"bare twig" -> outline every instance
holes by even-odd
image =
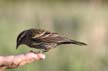
[[[30,52],[23,54],[16,55],[4,56],[0,56],[0,71],[3,70],[13,68],[15,68],[26,64],[31,63],[34,61],[36,61],[40,60],[45,59],[45,55],[41,54],[43,53],[38,53],[31,51]]]

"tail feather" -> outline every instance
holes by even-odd
[[[71,41],[61,42],[61,44],[73,44],[82,46],[83,45],[88,45],[86,43],[78,41],[73,40],[69,40]]]

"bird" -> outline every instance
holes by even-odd
[[[45,53],[43,52],[47,52],[51,49],[56,47],[57,46],[64,44],[73,44],[82,46],[83,45],[88,45],[86,43],[74,40],[68,38],[58,34],[59,33],[51,32],[43,29],[39,29],[31,28],[33,29],[28,29],[23,31],[20,33],[19,34],[17,37],[16,44],[16,49],[21,45],[26,45],[31,48],[41,49],[40,50],[40,52]]]

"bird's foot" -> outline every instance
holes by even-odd
[[[37,54],[40,53],[44,53],[48,51],[49,50],[44,50],[36,51],[30,50],[30,52],[37,53]]]
[[[39,51],[37,52],[39,53],[43,53],[45,51],[41,50]]]
[[[36,54],[37,54],[40,53],[32,50],[31,50],[29,51]]]
[[[32,50],[30,50],[30,52],[35,52]]]
[[[38,51],[38,53],[43,53],[47,52],[47,50],[43,50],[45,49]]]

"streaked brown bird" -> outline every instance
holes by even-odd
[[[27,29],[29,30],[25,30],[20,33],[17,38],[17,44],[16,49],[20,46],[18,45],[24,44],[32,48],[41,49],[42,51],[40,52],[46,52],[51,49],[59,45],[66,44],[70,44],[81,45],[79,46],[84,45],[88,45],[85,43],[73,40],[70,39],[59,35],[60,34],[50,32],[45,30],[37,29]]]

